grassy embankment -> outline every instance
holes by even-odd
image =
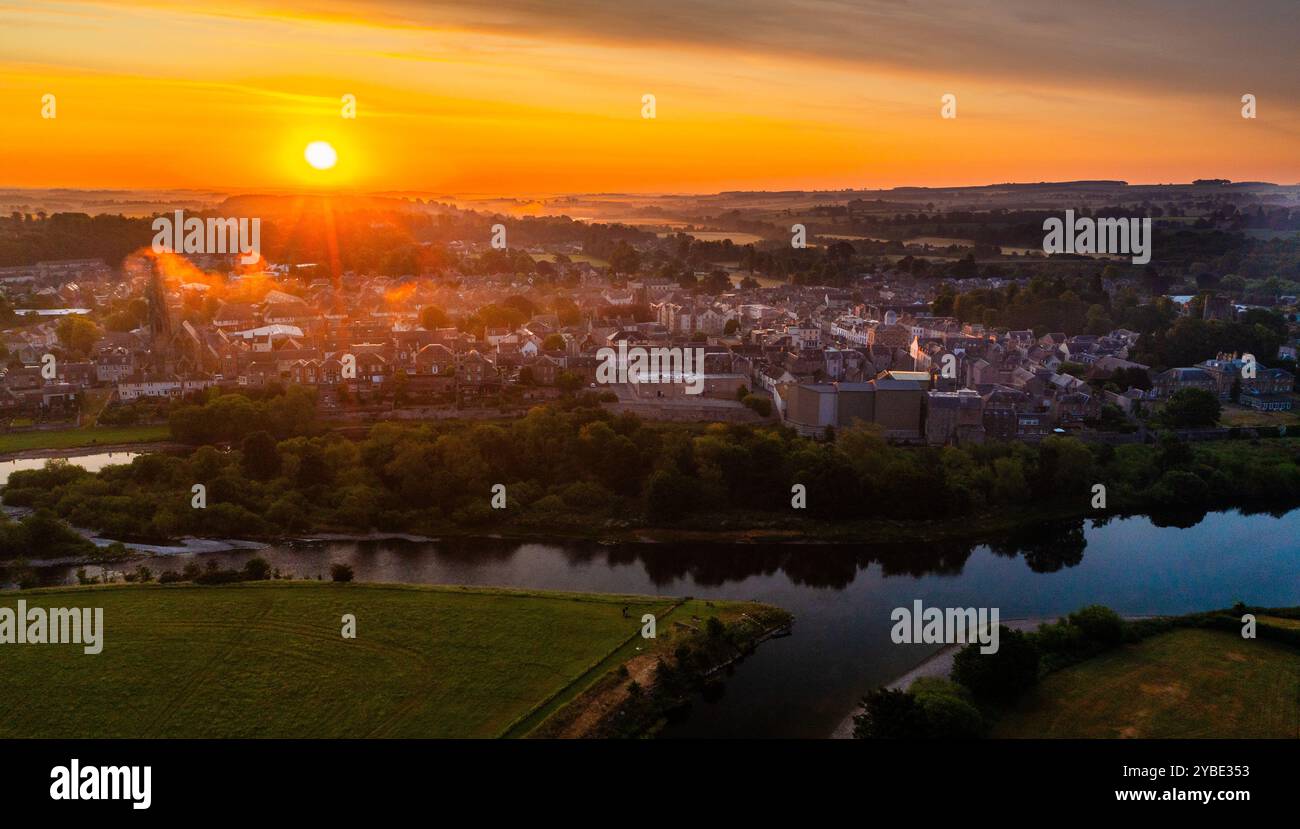
[[[674,621],[775,611],[765,606],[656,597],[549,593],[491,589],[276,581],[216,587],[143,585],[48,589],[5,595],[0,604],[14,608],[21,597],[30,606],[104,608],[103,653],[88,656],[78,645],[7,645],[0,648],[0,738],[293,737],[522,737],[641,649],[671,647]],[[639,636],[642,613],[657,614],[660,639],[648,642]],[[343,614],[356,615],[356,639],[341,638]]]
[[[171,433],[167,424],[155,425],[86,428],[44,431],[17,432],[0,435],[0,455],[17,452],[45,449],[72,449],[99,445],[104,446],[134,443],[162,442],[171,440]]]
[[[1300,650],[1265,638],[1245,639],[1224,630],[1183,628],[1127,645],[1051,674],[1002,715],[993,728],[991,736],[1007,738],[1300,738]],[[1300,630],[1300,620],[1260,616],[1258,624]]]

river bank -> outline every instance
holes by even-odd
[[[145,441],[147,442],[100,444],[90,443],[68,448],[48,447],[15,450],[0,452],[0,463],[16,460],[41,459],[78,458],[101,454],[111,454],[124,453],[133,454],[183,452],[193,448],[182,444],[169,441]]]
[[[331,564],[347,564],[358,582],[471,586],[671,597],[691,596],[708,601],[753,601],[786,609],[798,619],[791,636],[769,640],[693,704],[686,718],[669,722],[661,735],[667,738],[769,737],[822,739],[834,733],[866,690],[898,680],[933,654],[938,646],[893,644],[891,610],[921,601],[937,607],[999,607],[1004,619],[1054,619],[1091,604],[1104,604],[1124,616],[1179,615],[1243,601],[1260,607],[1300,605],[1300,509],[1282,516],[1229,512],[1208,514],[1195,527],[1168,526],[1139,517],[1044,528],[1029,539],[988,546],[959,543],[745,544],[548,542],[440,537],[432,542],[382,540],[273,544],[258,549],[143,557],[126,566],[108,564],[115,573],[145,566],[155,575],[192,564],[240,571],[253,555],[296,579],[329,580]],[[77,566],[37,569],[40,585],[65,585],[75,581]],[[88,577],[100,576],[100,567],[86,566]]]
[[[414,543],[496,541],[545,544],[594,543],[607,546],[633,544],[665,545],[700,544],[706,545],[818,547],[869,542],[882,545],[945,544],[971,545],[1004,543],[1009,540],[1033,538],[1065,524],[1147,518],[1178,526],[1192,526],[1215,512],[1241,511],[1245,514],[1283,514],[1295,505],[1266,505],[1253,508],[1232,507],[1195,509],[1176,515],[1153,516],[1149,514],[1065,509],[929,521],[874,520],[832,523],[809,520],[801,526],[769,526],[754,528],[725,528],[737,519],[718,517],[716,524],[723,529],[656,527],[591,527],[587,532],[539,531],[533,528],[501,528],[489,533],[473,527],[440,527],[438,532],[430,534],[389,531],[348,532],[325,529],[303,533],[225,537],[188,536],[152,541],[106,538],[90,528],[71,527],[100,548],[121,542],[135,557],[257,549],[273,546],[333,542],[406,541]],[[30,508],[5,506],[2,513],[11,518],[20,518],[33,512]],[[49,560],[29,563],[47,565],[66,562]]]
[[[966,645],[960,644],[950,644],[945,646],[899,677],[883,686],[889,690],[906,691],[918,679],[926,677],[948,678],[952,672],[955,656]],[[1000,624],[1010,629],[1028,633],[1036,631],[1042,624],[1056,622],[1057,618],[1033,618],[1027,619],[1001,620]],[[855,726],[854,718],[864,711],[860,704],[855,706],[830,735],[831,739],[852,739]],[[1126,621],[1154,617],[1140,616],[1125,616]]]

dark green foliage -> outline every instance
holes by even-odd
[[[243,570],[246,579],[252,581],[268,580],[271,576],[271,566],[266,560],[260,557],[254,557],[245,562]]]
[[[275,438],[269,433],[263,430],[248,435],[241,443],[241,468],[245,475],[253,480],[267,480],[275,477],[280,473],[281,463]]]
[[[50,512],[42,509],[15,523],[0,516],[0,560],[13,559],[52,559],[87,556],[95,551],[95,545],[71,529]]]
[[[1157,417],[1167,428],[1178,429],[1209,428],[1217,425],[1221,414],[1221,405],[1218,396],[1204,389],[1186,388],[1175,391]]]
[[[1074,438],[1050,436],[1037,445],[998,442],[938,448],[891,445],[868,427],[838,428],[832,442],[799,437],[790,429],[766,426],[649,424],[574,400],[540,407],[511,422],[380,423],[359,441],[336,434],[315,435],[262,427],[240,435],[237,452],[202,445],[187,457],[150,454],[94,474],[64,463],[12,474],[3,495],[5,504],[42,509],[108,537],[154,543],[183,536],[249,537],[317,531],[425,533],[508,524],[514,528],[586,532],[607,525],[680,525],[705,529],[757,520],[801,525],[806,521],[939,520],[1002,514],[1089,512],[1092,485],[1106,485],[1108,511],[1121,513],[1253,505],[1285,507],[1300,502],[1300,453],[1291,441],[1253,446],[1243,441],[1193,445],[1166,434],[1158,445],[1090,446]],[[1082,535],[1072,533],[1036,544],[1031,565],[1048,572],[1077,561]],[[269,394],[258,401],[227,394],[195,409],[221,421],[224,409],[255,419],[248,406],[272,407],[289,396]],[[506,484],[508,509],[491,509],[492,486]],[[806,487],[806,510],[790,509],[794,484]],[[206,485],[206,509],[192,508],[191,486]],[[200,432],[219,432],[228,427],[191,424]]]
[[[1040,655],[1034,640],[1022,632],[1000,625],[998,650],[994,653],[980,653],[980,644],[971,644],[959,651],[954,658],[952,678],[970,691],[977,700],[988,702],[1010,702],[1038,681]]]
[[[748,394],[743,397],[742,402],[744,405],[764,417],[770,416],[772,409],[771,400],[765,396],[752,394]]]
[[[862,700],[863,712],[854,717],[854,737],[861,739],[919,739],[926,736],[927,730],[924,713],[915,697],[903,691],[880,688],[865,695]]]

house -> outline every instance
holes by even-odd
[[[942,445],[950,443],[982,443],[986,437],[983,419],[983,400],[977,391],[972,389],[961,389],[956,391],[931,391],[926,394],[925,441],[932,445]]]
[[[134,354],[126,348],[119,347],[100,351],[93,360],[96,380],[102,383],[117,383],[132,375],[135,370]]]
[[[1178,391],[1187,388],[1198,388],[1209,392],[1218,395],[1218,384],[1213,376],[1203,369],[1188,367],[1172,368],[1158,374],[1153,379],[1153,388],[1158,398],[1168,398]]]

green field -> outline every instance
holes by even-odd
[[[992,736],[1010,738],[1300,738],[1300,654],[1295,649],[1262,639],[1246,640],[1227,632],[1199,629],[1181,629],[1128,645],[1049,675],[993,727]]]
[[[570,261],[576,263],[587,263],[597,267],[607,267],[609,261],[584,254],[568,254]],[[556,255],[548,253],[546,254],[533,254],[532,256],[535,261],[543,261],[554,262]]]
[[[1300,425],[1300,410],[1282,411],[1260,411],[1232,404],[1225,404],[1222,411],[1220,423],[1226,427],[1250,427],[1293,426]]]
[[[0,435],[0,454],[31,450],[76,448],[89,446],[169,441],[172,437],[168,425],[144,425],[139,426],[104,427],[11,433]]]
[[[31,606],[104,608],[103,653],[87,656],[79,645],[0,645],[0,738],[293,737],[490,737],[520,734],[516,722],[537,722],[612,668],[609,658],[639,638],[641,613],[655,613],[662,631],[674,619],[721,614],[750,606],[666,598],[529,592],[491,589],[276,581],[223,586],[159,585],[56,588],[3,595],[0,605],[14,607],[21,597]],[[357,638],[341,638],[342,615],[356,615]]]

